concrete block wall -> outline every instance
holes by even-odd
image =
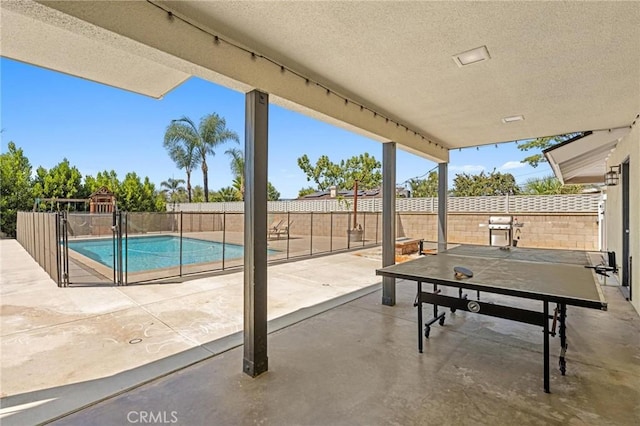
[[[588,250],[598,250],[598,231],[597,214],[579,213],[549,213],[537,214],[513,215],[521,226],[514,228],[513,234],[520,247]],[[448,242],[459,243],[489,245],[489,240],[488,220],[492,213],[480,214],[474,214],[450,213],[448,217]],[[398,218],[398,237],[420,238],[430,241],[437,241],[437,215],[430,213],[399,213]]]
[[[598,250],[598,230],[597,215],[581,214],[568,215],[550,214],[518,216],[518,221],[525,224],[521,228],[519,246],[528,247],[552,248],[586,250]],[[516,230],[516,239],[518,234]]]
[[[460,243],[484,245],[490,245],[489,231],[487,226],[489,214],[452,214],[448,216],[448,241],[456,243]],[[438,220],[436,215],[435,220]]]
[[[598,250],[598,226],[596,213],[529,213],[524,215],[512,214],[522,226],[514,228],[513,234],[520,247]],[[344,237],[353,224],[352,214],[346,213],[281,213],[269,213],[268,225],[279,219],[291,222],[290,233],[294,235],[309,235],[327,237],[332,233],[334,238]],[[485,245],[490,244],[488,224],[489,217],[498,213],[449,213],[448,218],[448,242]],[[242,232],[244,225],[244,215],[240,213],[184,213],[182,220],[184,232],[198,232],[217,231]],[[396,214],[396,230],[397,236],[437,241],[437,213],[401,212]],[[358,223],[365,229],[365,240],[378,243],[382,237],[382,218],[379,212],[359,212]],[[148,227],[150,223],[168,222],[155,217],[150,220],[145,217],[144,226]],[[178,215],[176,221],[180,220]]]

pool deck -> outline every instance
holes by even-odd
[[[1,418],[2,424],[32,424],[53,418],[142,383],[215,355],[242,344],[243,308],[243,273],[238,272],[187,280],[179,280],[116,287],[106,282],[98,283],[90,273],[83,284],[59,289],[16,240],[0,240],[0,294],[2,298],[1,325]],[[357,252],[349,252],[269,266],[269,330],[274,331],[378,289],[380,280],[374,269],[380,266],[379,258],[364,256]]]

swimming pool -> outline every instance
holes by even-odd
[[[129,237],[123,239],[123,263],[126,262],[126,269],[130,272],[135,272],[163,268],[176,267],[180,265],[180,237],[170,236],[152,236],[150,237]],[[182,237],[182,265],[221,261],[223,257],[223,243]],[[111,238],[105,239],[96,239],[69,241],[69,248],[83,255],[108,267],[113,269],[114,257],[114,244]],[[243,246],[234,244],[224,243],[224,260],[236,259],[243,257]],[[274,253],[271,249],[268,253]]]

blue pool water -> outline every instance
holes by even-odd
[[[172,236],[154,236],[152,237],[130,237],[123,240],[123,260],[129,272],[136,272],[161,268],[176,267],[180,265],[180,238]],[[223,257],[223,243],[182,237],[182,264],[186,265],[199,263],[221,261]],[[108,267],[113,268],[114,256],[114,244],[112,239],[100,239],[69,241],[69,248]],[[243,254],[243,246],[224,243],[224,256],[225,260],[241,258]]]

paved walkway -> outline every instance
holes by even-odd
[[[179,282],[147,284],[117,287],[106,284],[64,288],[59,288],[15,240],[0,240],[1,349],[2,353],[1,376],[2,407],[0,415],[3,424],[30,424],[43,421],[80,408],[88,404],[225,351],[242,343],[243,307],[243,272]],[[375,268],[380,266],[380,258],[361,252],[349,252],[269,266],[269,306],[270,332],[378,289],[380,280],[375,274]]]

